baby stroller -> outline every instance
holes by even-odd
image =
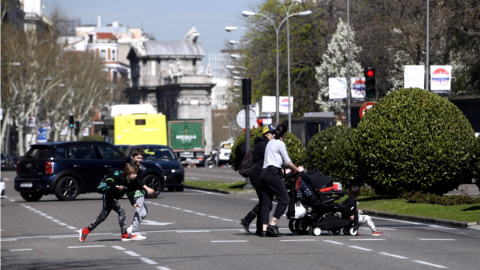
[[[332,182],[334,178],[323,174],[319,172],[318,168],[314,169],[300,174],[292,175],[286,175],[285,180],[288,190],[289,188],[290,203],[287,214],[287,218],[290,219],[289,224],[289,228],[292,232],[300,235],[307,234],[318,236],[322,234],[322,230],[331,231],[334,235],[338,235],[342,230],[345,235],[356,235],[358,228],[354,222],[349,219],[342,218],[342,213],[347,212],[343,205],[334,202],[342,197],[347,193],[341,189],[341,184]]]

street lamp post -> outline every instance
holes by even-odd
[[[277,26],[273,20],[269,17],[263,14],[249,11],[242,11],[242,15],[246,17],[253,16],[260,16],[265,18],[271,23],[275,30],[276,36],[276,121],[279,125],[279,31],[283,23],[287,20],[287,26],[289,17],[298,16],[296,15],[303,16],[308,15],[312,13],[311,11],[306,11],[292,14],[288,15],[289,11],[288,10],[287,15]],[[289,110],[290,108],[290,62],[289,51],[288,30],[287,32],[287,39],[288,61],[288,84],[289,106]],[[288,112],[289,118],[289,130],[290,128],[290,110]]]

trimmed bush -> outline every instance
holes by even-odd
[[[472,155],[471,150],[474,145],[474,133],[471,125],[463,114],[456,106],[446,99],[426,90],[409,88],[396,91],[379,100],[365,115],[358,125],[356,136],[358,147],[360,176],[362,180],[372,186],[377,193],[398,196],[404,192],[417,191],[441,195],[456,188],[463,182],[472,176],[470,168]]]
[[[306,152],[305,148],[299,139],[292,133],[288,132],[285,141],[286,146],[288,154],[293,163],[298,166],[305,164]],[[245,141],[245,132],[238,137],[236,139],[232,148],[232,152],[230,156],[230,164],[232,164],[232,168],[237,171],[245,155],[244,149],[243,145]],[[253,143],[255,138],[263,135],[263,127],[259,127],[250,131],[250,139],[251,147],[253,147]]]
[[[306,164],[309,169],[318,167],[322,173],[335,177],[335,181],[340,181],[345,188],[353,184],[360,184],[356,182],[357,176],[357,167],[355,143],[354,142],[355,129],[343,126],[333,126],[335,127],[330,127],[314,135],[313,137],[309,142],[307,147],[308,159]]]
[[[475,177],[475,183],[478,187],[480,190],[480,136],[475,139],[475,144],[472,150],[472,162],[471,166],[473,177],[474,179]]]

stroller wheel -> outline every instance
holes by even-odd
[[[319,227],[311,227],[310,229],[309,227],[308,233],[311,235],[316,236],[320,236],[322,231],[321,230]]]
[[[305,235],[307,232],[307,221],[303,219],[299,219],[295,221],[294,225],[296,233],[300,235]]]
[[[346,226],[348,227],[344,227],[343,230],[344,235],[356,235],[358,231],[358,228],[354,227],[356,226],[350,227],[352,226]]]
[[[295,228],[294,224],[295,226],[296,219],[290,219],[289,224],[289,226],[288,226],[290,230],[293,234],[296,234]]]
[[[338,229],[330,231],[333,233],[331,234],[338,235],[339,235],[341,231],[341,229]]]

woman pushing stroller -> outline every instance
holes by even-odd
[[[288,155],[284,141],[287,135],[287,129],[285,125],[278,125],[275,131],[275,140],[269,141],[266,147],[263,168],[261,173],[262,193],[262,204],[261,213],[262,231],[260,236],[280,236],[280,235],[277,223],[287,208],[289,203],[289,196],[283,180],[281,168],[283,164],[287,165],[291,170],[301,172],[303,171],[303,167],[298,167],[294,165]],[[272,218],[269,223],[269,214],[272,207],[273,195],[277,198],[278,202]]]

